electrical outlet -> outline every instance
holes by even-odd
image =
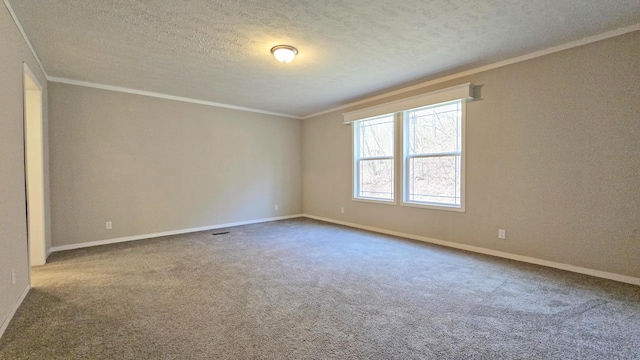
[[[107,221],[105,225],[105,227],[107,230],[111,230],[112,228],[112,221]]]
[[[506,239],[506,230],[503,229],[499,229],[498,236],[499,239]]]
[[[341,213],[344,214],[345,212],[345,208],[343,207],[341,207]]]
[[[15,285],[16,281],[16,275],[15,270],[12,269],[11,274],[11,279],[12,285]]]
[[[277,204],[275,204],[274,207],[274,211],[277,211],[279,209],[279,205]]]

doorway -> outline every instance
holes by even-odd
[[[28,66],[24,63],[24,114],[25,158],[25,181],[27,208],[27,233],[29,258],[30,266],[45,265],[47,256],[46,251],[44,181],[44,152],[42,87]]]

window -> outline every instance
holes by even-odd
[[[464,146],[465,100],[474,98],[474,88],[472,84],[467,83],[432,92],[353,111],[344,114],[344,124],[353,124],[353,196],[355,200],[377,201],[395,204],[395,192],[401,194],[401,205],[464,212],[465,163]],[[394,143],[398,144],[398,157],[402,153],[402,161],[394,162]],[[394,174],[402,177],[401,181],[394,181]]]
[[[361,120],[354,122],[354,198],[358,199],[394,202],[394,174],[395,170],[394,155],[394,114]]]
[[[455,101],[404,111],[403,121],[404,149],[404,178],[403,199],[405,203],[432,206],[442,206],[458,208],[462,207],[462,118],[462,100]]]

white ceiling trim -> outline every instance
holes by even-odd
[[[31,43],[8,0],[3,1],[14,22],[31,52],[34,57],[47,81],[88,87],[106,90],[140,95],[190,103],[208,106],[224,108],[263,114],[298,119],[302,119],[301,116],[274,112],[232,105],[182,97],[164,94],[121,87],[93,83],[69,79],[50,76],[45,70],[35,49]]]
[[[7,0],[3,0],[5,6],[9,12],[14,22],[22,36],[31,52],[39,66],[44,76],[48,79],[48,76],[40,60],[40,59],[31,43],[26,34],[13,9]]]
[[[106,90],[139,95],[158,98],[177,101],[209,106],[244,111],[263,114],[291,118],[298,119],[302,119],[302,117],[294,115],[267,111],[220,103],[213,102],[188,98],[153,92],[146,91],[127,88],[94,83],[69,79],[56,77],[47,77],[48,81],[52,82],[68,84]]]
[[[356,101],[330,109],[308,115],[302,117],[302,119],[306,119],[355,106],[401,94],[467,76],[487,71],[506,66],[569,49],[585,45],[640,30],[640,23],[613,30],[600,34],[587,37],[560,45],[510,59],[505,60],[476,68],[458,73],[427,81],[414,85],[381,94]]]
[[[421,83],[352,102],[333,108],[303,116],[273,112],[250,108],[183,97],[133,89],[49,76],[45,70],[38,55],[27,36],[8,0],[2,0],[6,7],[44,75],[48,81],[75,85],[152,97],[236,110],[299,119],[307,119],[340,110],[412,91],[467,76],[491,70],[573,48],[640,30],[640,23],[624,27],[570,42],[513,58],[450,75],[426,81]]]

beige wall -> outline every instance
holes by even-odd
[[[53,247],[58,246],[236,222],[298,214],[302,212],[301,149],[301,120],[220,108],[51,82],[49,86],[51,157],[52,219]],[[113,230],[105,230],[105,221],[113,221]],[[279,204],[279,210],[274,210],[274,204]]]
[[[303,141],[304,213],[316,216],[464,244],[634,277],[640,277],[640,90],[640,31],[470,76],[431,87],[428,91],[466,82],[481,85],[482,100],[467,104],[467,136],[466,213],[461,213],[357,202],[351,200],[351,127],[342,124],[342,111],[304,120]],[[507,240],[497,239],[498,228],[507,229]],[[346,207],[346,214],[340,214],[340,207]]]
[[[486,248],[640,278],[640,85],[640,36],[637,32],[433,86],[428,91],[468,81],[482,86],[482,100],[467,104],[467,212],[459,213],[351,201],[351,127],[342,124],[342,110],[303,121],[61,84],[48,84],[6,9],[0,8],[0,72],[0,306],[0,327],[29,282],[25,215],[22,62],[26,62],[44,87],[45,199],[49,213],[49,147],[51,152],[52,218],[53,241],[47,230],[47,247],[204,226],[304,213],[323,217]],[[507,241],[497,240],[497,228],[507,228]],[[106,220],[113,221],[114,230],[104,230]],[[11,285],[11,271],[16,270],[16,285]],[[47,104],[52,110],[49,131]]]
[[[29,267],[27,247],[25,191],[23,112],[23,61],[27,64],[43,87],[44,106],[43,110],[44,126],[45,210],[48,214],[48,199],[49,189],[48,185],[47,116],[47,82],[5,6],[0,4],[0,32],[2,39],[0,43],[0,243],[0,329],[29,283]],[[11,277],[11,270],[16,271],[16,284],[12,286]],[[50,232],[46,230],[45,234],[48,243],[50,240]]]

